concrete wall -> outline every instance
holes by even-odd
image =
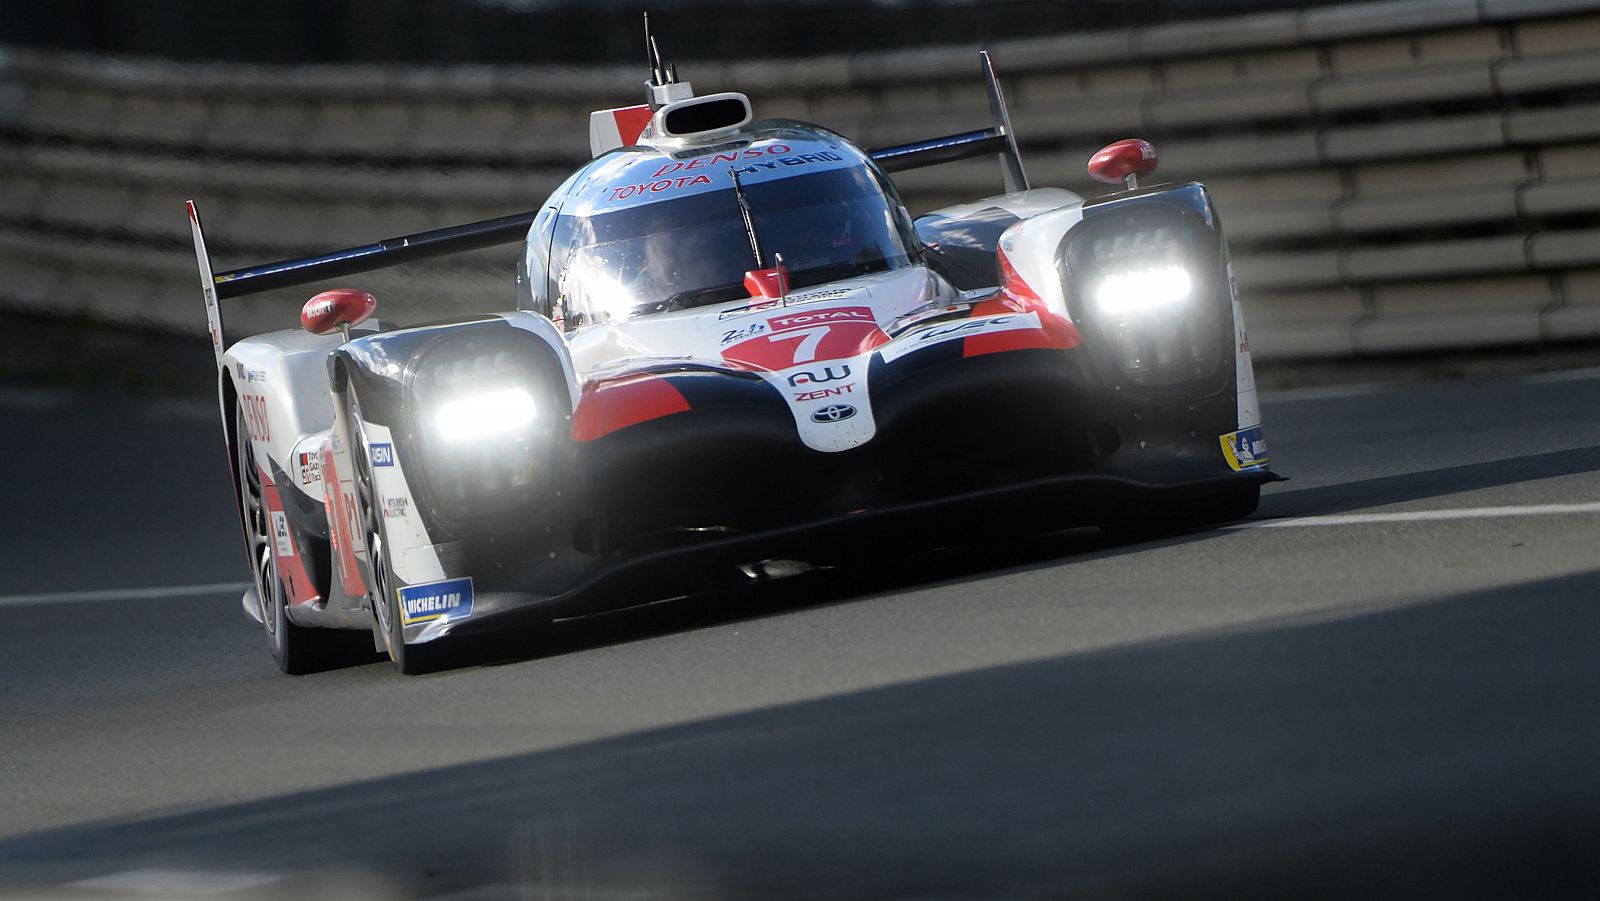
[[[1600,0],[1393,0],[1146,28],[1014,41],[992,46],[1032,180],[1095,193],[1082,165],[1102,143],[1134,135],[1157,142],[1166,179],[1201,179],[1213,187],[1231,240],[1255,349],[1264,358],[1323,357],[1600,337],[1600,4]],[[588,110],[636,101],[641,74],[631,69],[459,68],[426,70],[162,65],[13,52],[0,54],[0,304],[145,322],[200,332],[203,320],[181,201],[198,200],[220,269],[532,208],[586,153]],[[870,146],[982,127],[988,118],[973,47],[941,47],[785,62],[680,63],[699,90],[745,89],[762,115],[788,115],[828,124]],[[510,306],[513,248],[349,279],[379,294],[381,315],[403,321]],[[914,212],[997,190],[998,168],[976,161],[903,175],[901,183]],[[292,325],[304,289],[242,301],[238,321],[255,329]]]

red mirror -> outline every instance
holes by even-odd
[[[744,285],[750,297],[755,298],[781,299],[786,296],[788,289],[788,268],[781,263],[771,268],[746,271]]]
[[[326,335],[346,329],[365,320],[375,311],[376,299],[372,294],[354,289],[334,289],[316,294],[303,306],[300,319],[302,328],[313,335]]]
[[[1108,145],[1093,155],[1087,166],[1089,175],[1096,180],[1108,184],[1122,184],[1130,190],[1137,187],[1137,178],[1154,173],[1158,162],[1156,150],[1150,143],[1141,139],[1126,139]]]

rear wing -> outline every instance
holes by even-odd
[[[1029,189],[1029,183],[1023,168],[1002,91],[991,59],[987,51],[980,51],[980,59],[985,80],[992,121],[991,126],[985,129],[873,150],[870,155],[887,171],[894,172],[997,154],[1001,165],[1004,192],[1013,193]]]
[[[187,202],[212,339],[218,356],[226,346],[218,301],[400,265],[423,259],[523,241],[539,210],[398,237],[309,257],[273,262],[214,274],[194,201]],[[988,52],[979,52],[988,91],[992,124],[984,129],[872,150],[869,155],[890,173],[996,154],[1001,164],[1004,189],[1008,193],[1025,190],[1030,186],[1024,173],[1001,89]]]

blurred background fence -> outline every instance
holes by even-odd
[[[1389,0],[990,41],[1032,181],[1097,194],[1082,168],[1090,153],[1108,141],[1137,135],[1157,142],[1164,179],[1201,179],[1214,189],[1228,233],[1257,355],[1278,360],[1600,338],[1600,0]],[[0,52],[0,305],[203,332],[203,320],[182,200],[199,202],[219,270],[532,208],[587,154],[587,112],[640,100],[641,65],[529,66],[266,65],[135,60],[16,47]],[[760,60],[678,61],[698,91],[745,90],[761,115],[813,119],[871,146],[981,127],[988,115],[973,43]],[[512,247],[345,280],[380,294],[380,315],[403,321],[512,306]],[[907,174],[899,180],[913,213],[998,191],[998,168],[976,161]],[[297,289],[242,302],[236,323],[257,329],[290,326],[307,291]]]

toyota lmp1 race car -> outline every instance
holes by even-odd
[[[989,56],[981,55],[994,123],[982,130],[869,151],[825,128],[790,120],[755,120],[745,94],[696,95],[653,50],[645,104],[591,114],[593,156],[533,212],[213,275],[198,212],[189,204],[240,514],[256,583],[242,600],[286,673],[326,668],[369,632],[402,673],[428,670],[455,637],[627,607],[818,567],[866,562],[892,548],[929,549],[1083,525],[1152,524],[1164,529],[1237,519],[1254,511],[1268,468],[1244,323],[1218,216],[1202,184],[1138,186],[1157,161],[1149,143],[1121,140],[1092,157],[1091,174],[1117,189],[1097,199],[1028,185]],[[300,329],[230,337],[220,302],[254,292],[327,280],[430,256],[522,241],[514,310],[398,329],[371,321],[375,298],[353,288],[321,292],[303,307]],[[1005,193],[911,218],[888,173],[991,154],[999,160]]]

